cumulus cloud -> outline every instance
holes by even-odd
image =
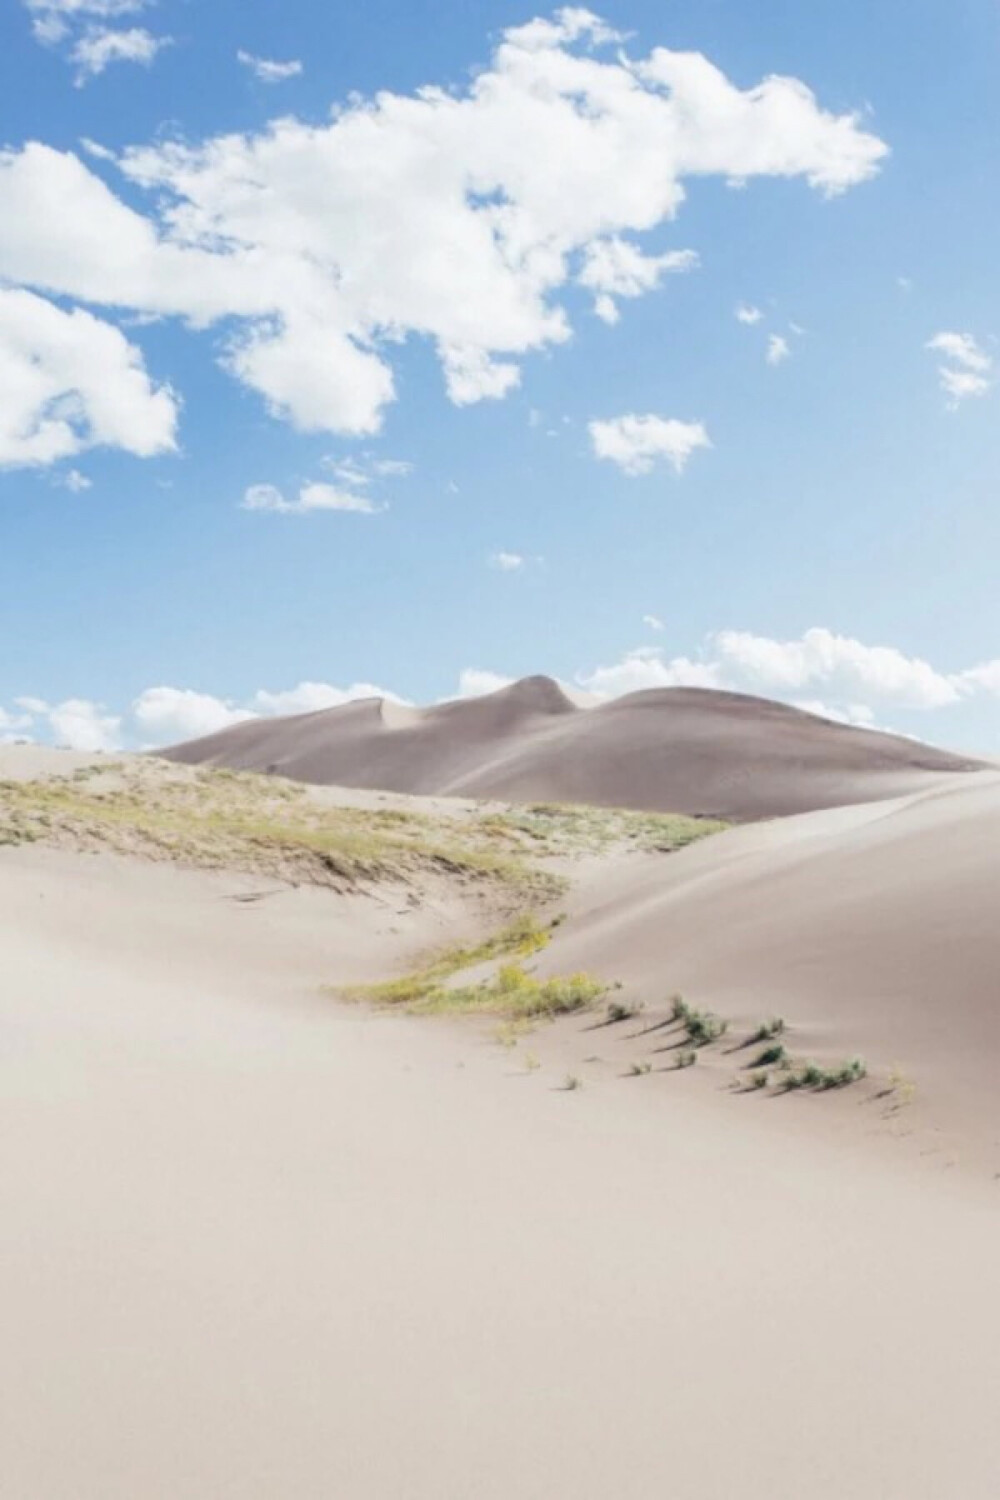
[[[387,508],[384,504],[378,504],[365,494],[314,481],[301,487],[296,499],[289,501],[275,485],[259,484],[247,487],[239,507],[249,511],[300,515],[326,511],[347,512],[369,515],[377,514]]]
[[[701,422],[688,422],[651,415],[630,414],[611,419],[590,421],[588,429],[594,454],[599,458],[614,462],[627,475],[635,477],[649,473],[657,462],[667,462],[679,475],[696,449],[711,447],[705,427]]]
[[[782,335],[772,334],[769,338],[766,353],[766,360],[769,365],[778,365],[790,357],[791,351],[788,341]]]
[[[649,294],[665,274],[693,265],[691,252],[651,253],[641,239],[679,214],[688,177],[797,177],[829,196],[874,176],[887,149],[853,114],[830,114],[800,80],[773,76],[743,91],[702,55],[657,48],[645,58],[599,52],[615,35],[587,10],[570,8],[503,33],[491,61],[464,91],[435,88],[349,99],[322,125],[282,116],[257,133],[235,133],[188,143],[161,140],[126,152],[115,163],[143,208],[131,207],[96,175],[113,164],[34,144],[0,153],[0,277],[66,298],[220,329],[220,359],[233,376],[257,392],[273,415],[305,431],[374,434],[395,394],[392,354],[408,335],[423,338],[437,350],[450,400],[460,405],[503,397],[517,385],[525,356],[564,343],[572,334],[563,292],[582,280],[610,318],[616,298]]]
[[[130,711],[132,728],[140,740],[147,745],[163,746],[216,733],[235,724],[258,718],[310,713],[339,706],[358,699],[382,697],[401,704],[407,701],[392,692],[369,683],[356,683],[344,688],[325,683],[305,681],[290,689],[275,691],[260,689],[247,701],[240,703],[201,692],[169,686],[148,688],[133,701]]]
[[[50,738],[58,746],[86,752],[110,752],[121,748],[121,717],[107,712],[104,705],[82,698],[71,698],[54,705],[38,704],[40,715],[47,721]]]
[[[0,287],[0,467],[45,465],[99,445],[110,446],[144,457],[174,449],[178,404],[168,386],[155,387],[146,372],[141,354],[116,327],[79,308],[68,312],[29,291]],[[71,488],[80,484],[66,479]]]
[[[648,628],[657,632],[662,632],[665,627],[663,620],[656,616],[651,614],[645,614],[642,618],[643,624]]]
[[[937,334],[925,346],[943,357],[938,367],[940,386],[946,395],[948,408],[954,411],[966,398],[984,396],[992,384],[993,358],[982,349],[972,334],[945,331]]]
[[[976,691],[1000,692],[1000,663],[990,663],[959,673],[941,672],[919,657],[908,656],[895,647],[868,644],[817,626],[796,639],[779,640],[743,631],[723,630],[708,636],[699,658],[669,657],[658,647],[644,647],[628,652],[620,661],[580,674],[577,679],[586,689],[606,697],[649,687],[692,686],[732,690],[789,701],[829,717],[856,723],[872,722],[877,709],[936,709],[950,706]]]
[[[259,81],[269,84],[282,82],[302,74],[304,66],[300,60],[277,61],[261,57],[240,49],[237,53],[237,60],[252,72]]]
[[[112,63],[131,62],[148,66],[169,42],[168,38],[155,36],[144,28],[115,29],[111,28],[94,28],[87,31],[75,44],[70,55],[77,68],[75,83],[79,87],[100,74]]]
[[[761,309],[753,305],[739,304],[735,310],[734,317],[741,323],[748,326],[756,325],[762,320],[763,316]]]
[[[136,698],[131,707],[132,717],[143,741],[156,745],[173,743],[214,733],[231,725],[254,716],[249,710],[241,709],[224,700],[191,690],[162,686],[147,689]]]

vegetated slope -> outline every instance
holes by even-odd
[[[789,1024],[788,1049],[801,1056],[831,1059],[862,1053],[876,1069],[902,1068],[921,1094],[933,1094],[944,1125],[990,1149],[1000,1146],[1000,1100],[995,1082],[1000,1061],[1000,924],[997,920],[997,874],[1000,845],[1000,774],[984,772],[896,802],[817,812],[777,823],[734,829],[655,864],[607,866],[580,894],[541,967],[611,973],[624,982],[627,997],[656,1011],[673,991],[733,1019],[781,1015]]]
[[[306,715],[248,722],[163,752],[173,760],[273,772],[301,781],[417,793],[617,806],[745,820],[899,796],[930,786],[943,776],[977,769],[979,763],[903,738],[834,723],[770,700],[703,689],[675,688],[638,692],[589,709],[577,706],[552,679],[533,676],[490,695],[415,710],[373,698]]]

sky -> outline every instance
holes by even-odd
[[[426,704],[541,671],[600,698],[677,683],[758,693],[838,718],[1000,756],[999,238],[1000,6],[993,0],[608,0],[600,11],[450,0],[281,0],[0,0],[0,735],[103,750],[168,744],[254,715],[307,711],[376,692]]]

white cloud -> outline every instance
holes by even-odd
[[[74,493],[81,493],[93,488],[93,481],[76,468],[72,468],[62,476],[59,481],[63,487]]]
[[[875,725],[875,714],[871,708],[862,704],[849,704],[842,708],[834,708],[821,700],[808,699],[804,700],[792,700],[792,705],[803,711],[831,721],[869,728]]]
[[[71,698],[53,706],[47,706],[45,710],[53,743],[84,752],[109,752],[120,748],[122,718],[107,713],[102,705],[85,699]]]
[[[0,467],[48,464],[99,445],[116,447],[143,457],[174,449],[178,404],[167,386],[154,387],[145,370],[139,350],[116,328],[80,308],[67,312],[31,292],[0,287]]]
[[[458,694],[463,698],[483,696],[511,685],[514,679],[488,670],[475,668],[467,668],[462,670],[459,677]]]
[[[754,305],[740,304],[736,307],[734,315],[739,322],[745,325],[752,326],[760,322],[764,316],[762,310]]]
[[[375,478],[406,478],[413,472],[414,466],[410,461],[387,458],[379,458],[369,453],[364,453],[358,456],[341,459],[330,457],[323,460],[324,464],[342,484],[357,488],[367,487]]]
[[[132,719],[144,741],[156,745],[175,743],[208,735],[254,716],[251,712],[207,694],[165,686],[148,688],[136,698],[131,706]]]
[[[361,682],[342,688],[327,683],[300,682],[295,688],[277,692],[258,690],[251,701],[251,706],[256,713],[267,716],[274,716],[310,713],[341,706],[346,703],[363,699],[380,698],[409,707],[409,700],[389,690],[370,683]]]
[[[31,728],[33,721],[34,715],[25,711],[14,715],[0,706],[0,742],[8,743],[15,737]]]
[[[491,554],[489,561],[492,567],[504,572],[523,570],[527,559],[521,554],[515,552],[502,550]]]
[[[590,421],[589,430],[593,451],[598,458],[614,462],[628,475],[634,477],[650,472],[658,461],[668,462],[679,475],[694,451],[711,446],[704,424],[697,422],[688,422],[651,415],[631,414],[612,419]]]
[[[657,256],[646,255],[633,243],[617,236],[595,240],[587,246],[578,280],[581,285],[595,292],[594,312],[607,323],[618,322],[619,314],[615,298],[635,298],[656,289],[665,274],[691,271],[700,263],[697,253],[692,250],[671,251]]]
[[[665,660],[661,649],[653,647],[640,647],[626,652],[619,662],[577,674],[576,681],[585,689],[599,698],[609,698],[650,689],[684,686],[715,688],[721,686],[718,667],[714,663],[697,662],[684,657]]]
[[[239,508],[251,511],[298,515],[324,511],[350,512],[369,515],[376,514],[387,508],[384,504],[377,504],[364,494],[323,483],[314,482],[301,486],[297,499],[289,501],[275,485],[259,484],[247,487]]]
[[[796,639],[783,641],[742,631],[722,630],[707,637],[700,659],[667,656],[659,647],[644,647],[626,653],[622,660],[577,676],[582,686],[602,696],[613,696],[647,687],[692,686],[723,689],[782,699],[858,724],[874,717],[874,708],[935,709],[956,704],[964,693],[986,688],[1000,692],[1000,664],[989,664],[966,673],[944,674],[920,658],[908,656],[893,646],[872,646],[816,626]]]
[[[938,368],[940,385],[948,398],[947,406],[954,411],[965,398],[984,396],[992,384],[993,358],[982,349],[972,334],[945,331],[937,334],[925,345],[928,349],[941,355],[944,361]]]
[[[782,335],[773,334],[769,337],[766,355],[767,364],[774,366],[781,363],[790,357],[791,349],[786,339]]]
[[[149,66],[162,49],[170,43],[170,38],[155,36],[144,28],[130,28],[122,30],[104,27],[88,29],[73,47],[70,56],[77,67],[75,82],[78,87],[102,73],[113,63],[128,62]]]
[[[662,632],[665,627],[663,620],[656,616],[651,614],[646,614],[642,616],[642,622],[650,629],[657,632]]]
[[[64,297],[221,329],[223,366],[262,397],[271,413],[305,431],[376,432],[395,393],[391,356],[408,335],[426,339],[438,350],[449,395],[458,405],[502,397],[518,384],[523,357],[565,342],[572,332],[561,294],[582,274],[601,298],[643,294],[679,262],[643,251],[638,239],[677,217],[691,175],[801,177],[822,193],[833,194],[875,175],[887,148],[853,116],[828,114],[799,80],[774,77],[742,92],[702,55],[657,49],[644,59],[594,52],[614,34],[587,11],[572,7],[503,34],[493,57],[464,92],[429,87],[410,97],[383,91],[372,99],[351,98],[320,125],[282,117],[257,134],[233,133],[199,142],[159,141],[118,158],[132,197],[148,194],[144,213],[115,196],[95,173],[109,166],[36,144],[0,153],[0,277]]]
[[[240,49],[237,53],[237,60],[250,70],[259,81],[269,84],[281,82],[301,75],[303,71],[303,63],[298,59],[281,62],[261,57]]]
[[[147,0],[23,0],[32,20],[33,32],[38,40],[50,45],[60,41],[67,36],[75,24],[112,19],[136,13],[145,8]]]

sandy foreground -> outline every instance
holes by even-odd
[[[443,900],[412,906],[397,891],[352,895],[35,845],[0,850],[0,1469],[12,1500],[529,1500],[554,1497],[994,1500],[1000,1490],[1000,1182],[874,1137],[860,1100],[735,1098],[707,1068],[625,1081],[616,1060],[639,1045],[574,1018],[539,1036],[536,1071],[479,1025],[374,1013],[331,1000],[319,986],[402,968],[457,919]],[[735,872],[776,846],[767,879],[778,880],[802,831],[780,826],[724,835],[667,858],[657,885],[640,857],[602,885],[585,862],[564,939],[566,950],[604,942],[629,909],[620,955],[626,981],[638,987],[650,958],[637,913],[652,902],[657,924],[702,881],[728,890],[725,923],[745,896]],[[832,813],[813,835],[823,864],[874,824]],[[932,1074],[925,1109],[959,1129]],[[563,1070],[579,1055],[583,1089],[565,1091]]]

